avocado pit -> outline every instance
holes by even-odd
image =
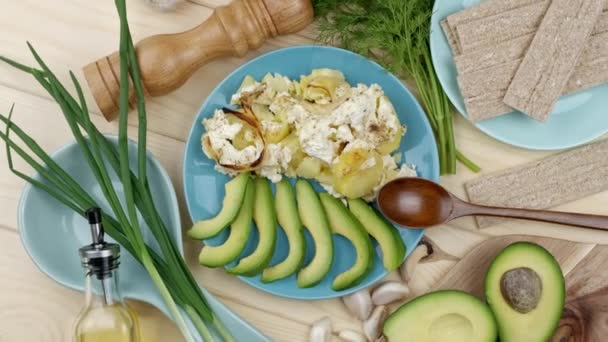
[[[509,270],[502,275],[500,282],[500,289],[503,297],[510,307],[519,312],[524,314],[534,310],[537,306],[540,300],[542,292],[542,282],[538,274],[530,268],[526,267],[520,267]]]

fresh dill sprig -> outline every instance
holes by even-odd
[[[455,174],[457,159],[474,172],[478,172],[480,168],[459,152],[455,147],[451,106],[440,84],[431,61],[430,44],[430,22],[433,4],[433,0],[355,0],[347,2],[336,0],[312,0],[318,20],[318,40],[324,43],[338,45],[377,61],[390,71],[404,79],[411,80],[415,83],[421,101],[425,109],[436,138],[439,157],[441,174]]]

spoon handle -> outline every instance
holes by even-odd
[[[554,211],[511,208],[496,207],[477,205],[458,200],[455,204],[451,217],[452,219],[458,217],[472,215],[490,216],[523,219],[568,225],[588,228],[602,230],[608,230],[608,216],[597,215]]]

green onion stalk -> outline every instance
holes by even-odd
[[[154,203],[147,177],[146,122],[146,112],[140,72],[127,20],[125,0],[115,0],[120,20],[120,89],[119,106],[120,110],[118,142],[114,144],[105,137],[90,120],[90,116],[80,83],[70,70],[70,76],[78,97],[72,96],[29,43],[28,46],[40,68],[27,66],[2,56],[0,60],[34,77],[41,86],[50,94],[60,107],[66,121],[102,191],[114,215],[104,213],[102,220],[108,234],[133,256],[145,268],[161,295],[173,319],[187,340],[194,340],[186,324],[186,315],[204,341],[213,341],[212,330],[224,341],[234,341],[233,337],[211,309],[200,288],[188,268],[159,213]],[[4,132],[0,131],[0,138],[5,144],[9,169],[17,176],[44,191],[61,203],[83,216],[87,209],[99,205],[71,176],[48,155],[35,140],[11,120],[14,109],[12,106],[8,115],[0,115],[0,121],[5,124]],[[130,169],[127,132],[129,104],[129,79],[131,79],[137,100],[138,123],[137,175]],[[144,241],[137,216],[138,211],[160,247],[159,254]],[[39,174],[41,180],[35,179],[16,169],[13,162],[13,153],[17,154]],[[111,181],[110,171],[119,177],[123,187],[125,208],[121,205],[120,198]],[[17,142],[14,135],[22,142]]]
[[[318,20],[318,41],[329,44],[339,44],[343,47],[375,60],[392,72],[403,78],[413,80],[435,136],[437,143],[441,174],[455,174],[457,160],[474,172],[479,172],[479,167],[457,150],[455,146],[451,107],[447,97],[440,84],[432,63],[430,49],[430,22],[433,4],[433,0],[355,0],[344,2],[337,0],[312,0]]]

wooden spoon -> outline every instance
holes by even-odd
[[[421,229],[448,222],[459,217],[473,215],[504,217],[534,220],[604,230],[608,230],[608,216],[540,210],[494,207],[478,205],[463,201],[439,185],[431,181],[420,178],[399,178],[385,184],[379,192],[377,201],[380,211],[390,220],[397,224],[408,227]]]

